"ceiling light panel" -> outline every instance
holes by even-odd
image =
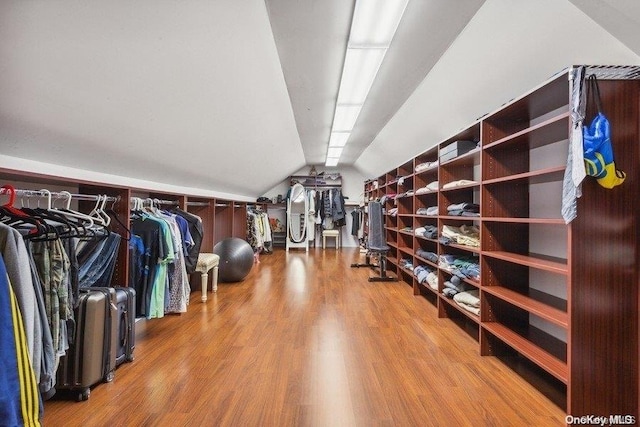
[[[338,165],[339,159],[340,158],[333,158],[329,157],[326,159],[325,166],[328,167],[334,167]]]
[[[358,0],[356,3],[351,31],[350,33],[349,46],[374,46],[389,47],[406,7],[408,0]]]
[[[335,111],[332,132],[350,132],[353,128],[362,107],[361,105],[337,105]]]
[[[372,49],[348,48],[346,54],[344,67],[338,97],[338,104],[363,104],[371,87],[386,52],[386,49]]]
[[[350,136],[350,132],[332,132],[330,138],[329,147],[344,147],[346,144]]]
[[[356,0],[353,19],[339,88],[330,141],[325,166],[334,166],[338,164],[342,149],[346,144],[364,103],[372,86],[387,50],[390,45],[409,0]]]
[[[338,158],[341,156],[343,149],[343,147],[329,147],[327,153],[327,157]]]

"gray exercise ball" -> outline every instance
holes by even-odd
[[[219,263],[218,278],[220,282],[237,282],[241,281],[249,274],[254,262],[254,255],[251,246],[244,240],[235,237],[225,239],[217,243],[213,249],[213,253],[220,257]]]

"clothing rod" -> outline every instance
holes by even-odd
[[[151,201],[152,204],[159,205],[179,205],[179,201],[177,200],[162,200],[155,198],[132,197],[131,197],[129,201],[141,200],[139,201],[146,202]]]
[[[210,206],[210,203],[206,202],[191,201],[187,201],[187,206],[201,206],[203,207]]]
[[[163,205],[179,205],[179,201],[177,200],[172,201],[170,200],[164,200],[152,199],[153,201],[153,203]]]
[[[53,199],[67,199],[70,195],[72,199],[87,201],[98,201],[99,196],[101,200],[105,197],[102,195],[97,195],[79,194],[56,192],[51,192],[40,190],[31,190],[21,189],[9,190],[5,188],[0,188],[0,194],[10,194],[12,190],[16,196],[25,197],[50,197]],[[119,197],[107,196],[106,202],[115,202],[119,200]]]
[[[215,207],[227,207],[231,206],[229,204],[217,203],[216,202]]]

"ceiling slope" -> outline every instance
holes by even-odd
[[[640,57],[568,1],[540,0],[533,2],[516,2],[509,0],[487,0],[459,36],[409,98],[355,163],[355,167],[366,176],[377,176],[413,157],[475,122],[478,118],[536,86],[552,75],[573,64],[640,64]]]
[[[640,55],[640,2],[637,0],[569,0],[576,6],[637,54]]]
[[[303,165],[305,161],[265,5],[263,0],[171,1],[122,1],[94,2],[0,1],[0,151],[3,155],[163,183],[224,191],[232,194],[257,196]]]
[[[307,164],[323,164],[325,160],[355,1],[351,0],[302,1],[296,0],[266,0],[271,23]],[[484,0],[468,0],[452,2],[448,0],[411,0],[408,5],[395,36],[340,160],[341,165],[352,164],[410,95],[484,2]]]

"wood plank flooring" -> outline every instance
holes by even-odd
[[[449,319],[438,319],[435,306],[421,296],[413,296],[411,288],[402,282],[368,283],[369,270],[349,268],[360,256],[356,248],[289,252],[278,250],[272,255],[264,255],[244,282],[219,285],[219,291],[205,303],[200,303],[200,293],[194,291],[188,313],[137,323],[136,360],[117,369],[114,382],[95,386],[87,402],[45,401],[44,426],[446,426],[564,426],[565,413],[495,357],[480,357],[477,343]]]

